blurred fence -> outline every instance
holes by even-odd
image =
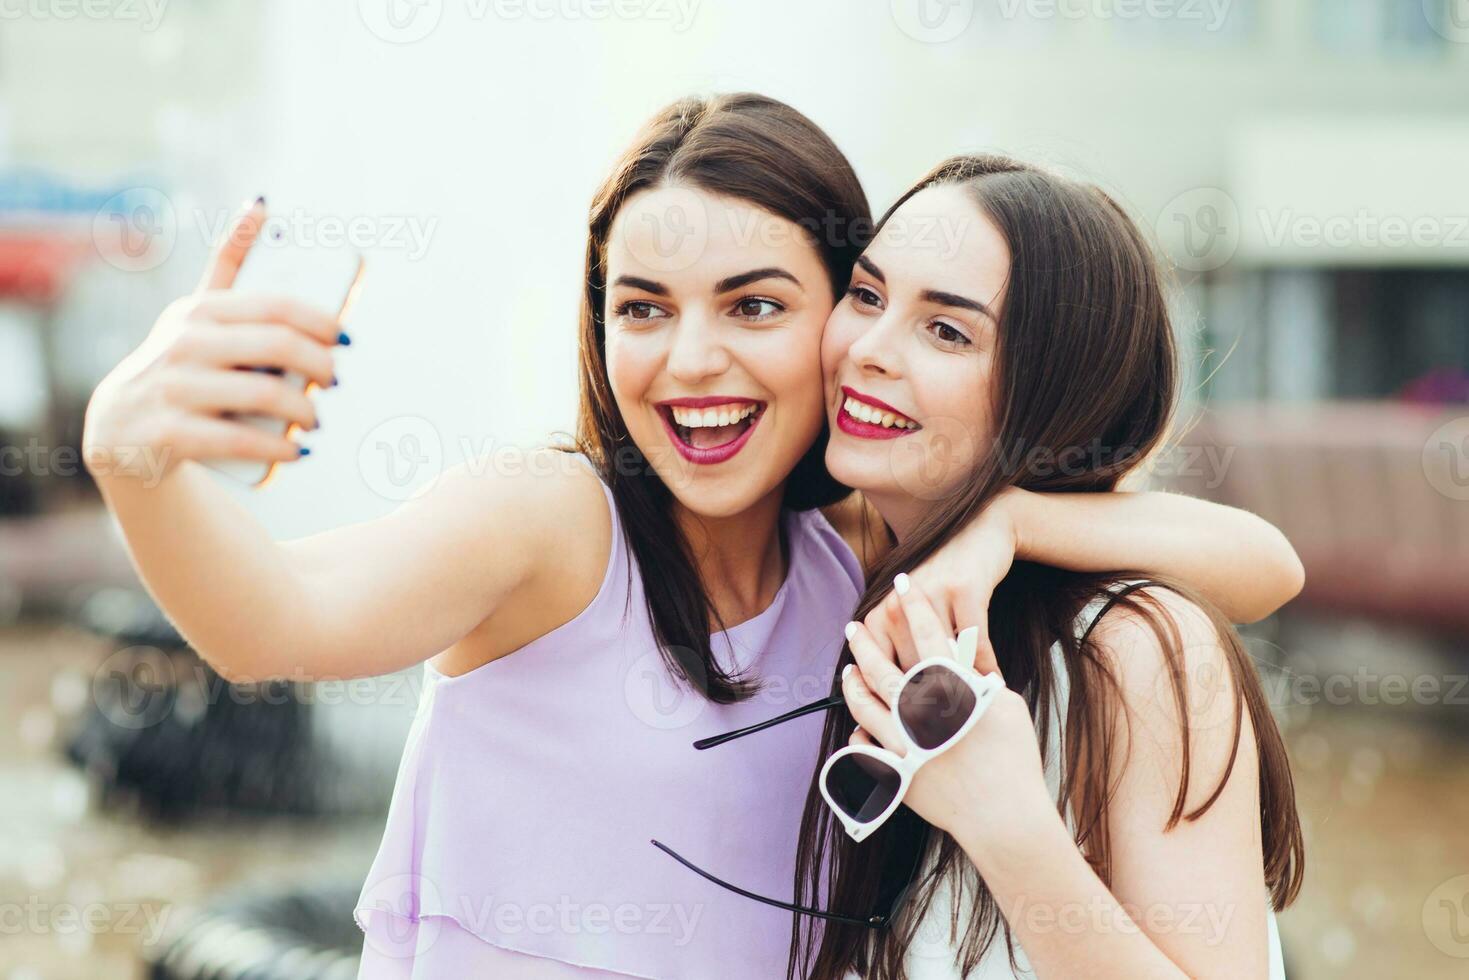
[[[1248,509],[1275,523],[1294,544],[1307,570],[1301,606],[1385,617],[1396,621],[1469,632],[1469,405],[1429,407],[1382,402],[1328,402],[1311,404],[1247,403],[1211,409],[1182,440],[1181,453],[1216,460],[1215,467],[1181,466],[1169,481],[1175,489]]]

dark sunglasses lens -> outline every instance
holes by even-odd
[[[898,706],[901,724],[912,741],[925,750],[934,749],[952,738],[969,718],[976,705],[975,693],[956,672],[942,667],[930,666],[913,676],[900,692]]]
[[[826,788],[830,796],[847,816],[859,822],[867,822],[877,818],[893,801],[898,791],[900,782],[899,774],[888,764],[867,755],[854,754],[843,757],[833,764],[826,776]]]

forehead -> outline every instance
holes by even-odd
[[[865,254],[883,271],[891,288],[940,289],[985,300],[998,299],[1009,272],[1009,249],[998,228],[980,208],[969,189],[955,184],[924,189],[913,196],[892,214]]]
[[[680,185],[650,188],[629,197],[615,218],[607,242],[608,280],[624,275],[653,279],[675,290],[702,289],[723,278],[759,268],[780,267],[798,277],[808,291],[826,285],[826,272],[811,234],[797,224],[743,201]]]

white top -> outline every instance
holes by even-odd
[[[959,950],[950,940],[950,926],[955,900],[954,878],[951,874],[936,890],[931,903],[905,955],[905,970],[910,980],[1035,980],[1020,943],[1016,941],[1016,960],[1020,971],[1012,969],[1002,929],[998,932],[972,971],[966,975],[960,973],[958,962]],[[1055,700],[1050,714],[1046,753],[1044,761],[1045,779],[1053,799],[1059,799],[1063,739],[1061,723],[1066,714],[1070,686],[1060,643],[1051,648],[1055,678]],[[1268,920],[1269,980],[1285,980],[1279,937],[1274,911],[1267,896],[1265,900]],[[1077,637],[1081,636],[1107,601],[1100,596],[1085,607],[1076,619]],[[971,899],[960,910],[956,935],[963,937],[970,919]],[[847,980],[859,980],[855,973],[849,973]],[[972,868],[965,868],[965,875],[974,874]],[[1118,583],[1117,589],[1130,583]],[[1071,825],[1069,810],[1066,821]]]

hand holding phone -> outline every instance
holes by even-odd
[[[118,478],[159,482],[182,459],[194,459],[254,486],[266,482],[279,464],[306,454],[290,437],[296,430],[316,427],[316,411],[309,392],[333,384],[335,349],[349,341],[340,325],[361,283],[362,259],[350,250],[306,248],[282,242],[256,241],[267,217],[262,197],[239,214],[213,256],[197,291],[169,304],[141,345],[102,380],[88,405],[82,448],[88,469],[100,483]]]
[[[275,237],[268,232],[251,247],[231,288],[234,293],[289,297],[319,311],[332,313],[338,322],[345,318],[360,288],[363,265],[360,255],[350,248],[308,247]],[[264,485],[276,472],[279,461],[229,458],[205,461],[211,468],[253,486]],[[226,413],[225,417],[265,432],[289,439],[303,427],[296,421],[267,414]],[[291,388],[308,396],[323,385],[298,371],[276,364],[239,366],[243,369],[274,375]]]

